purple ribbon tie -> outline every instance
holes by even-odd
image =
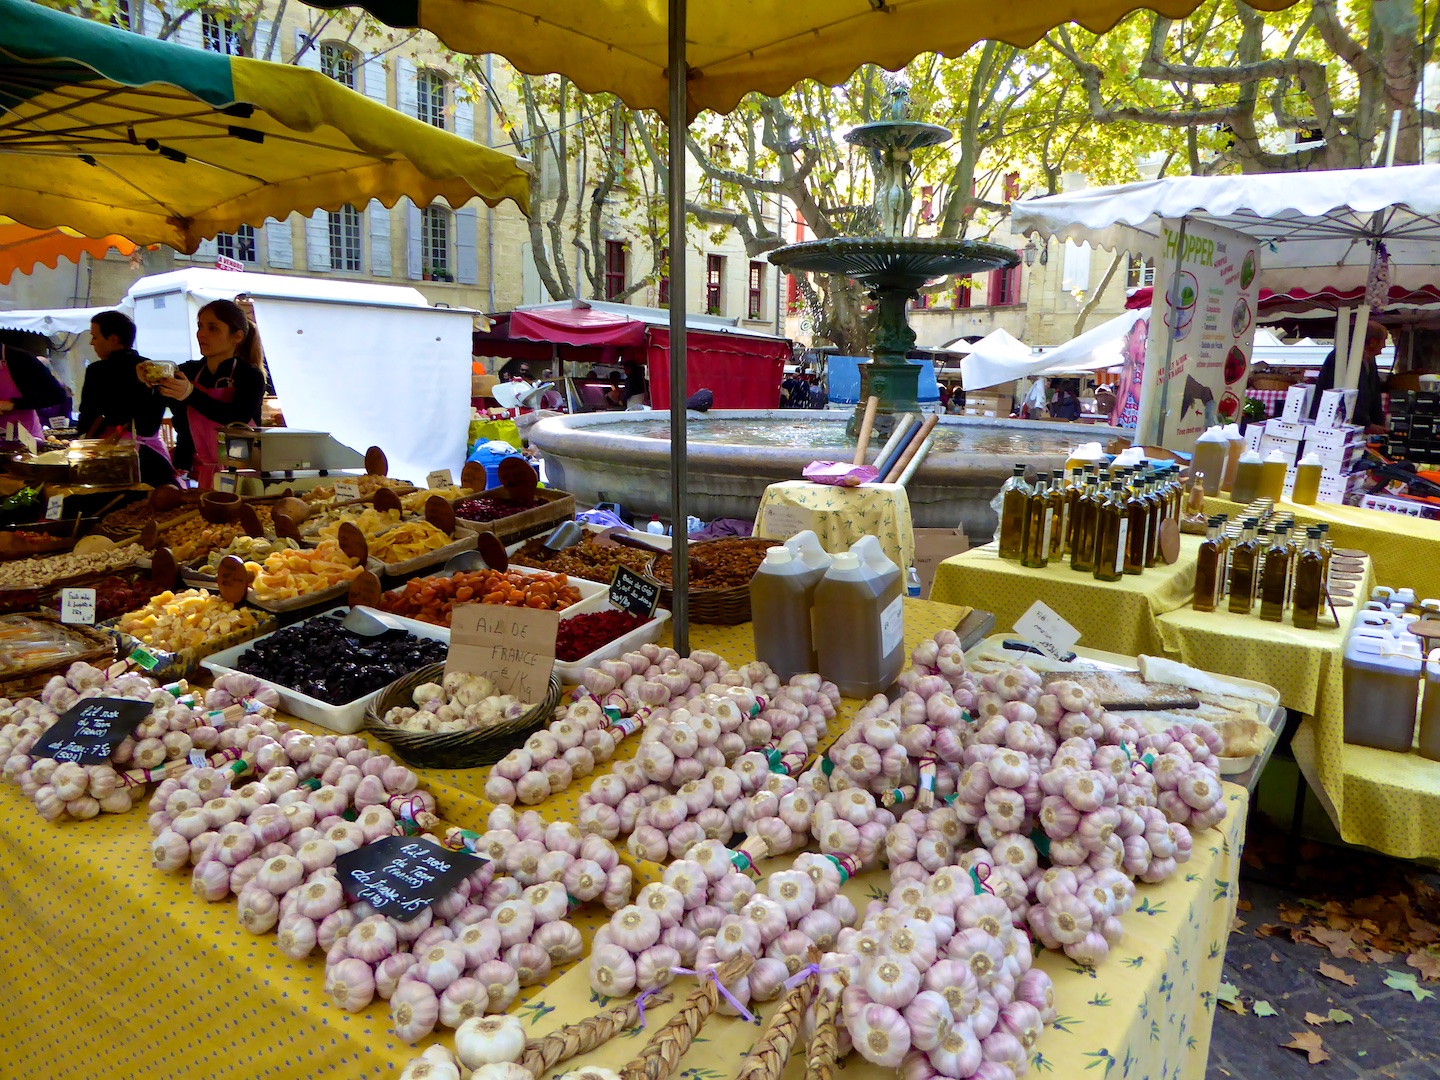
[[[698,971],[681,967],[671,967],[671,972],[675,974],[686,974],[695,976],[700,979],[709,978],[714,982],[719,992],[732,1006],[743,1019],[752,1024],[758,1024],[759,1020],[727,989],[719,979],[715,969],[711,968],[703,971]]]
[[[645,1012],[645,1003],[647,999],[661,991],[662,987],[657,986],[649,989],[643,992],[636,998],[635,1003],[638,1015],[638,1024],[639,1028],[644,1029],[646,1025]]]
[[[806,979],[813,975],[818,976],[837,972],[841,969],[825,967],[813,963],[807,965],[784,982],[785,990],[793,989]]]

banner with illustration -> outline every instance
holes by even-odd
[[[1137,442],[1189,453],[1202,431],[1215,424],[1237,422],[1243,407],[1258,305],[1259,249],[1253,238],[1221,227],[1193,221],[1182,222],[1166,220],[1163,224],[1164,253],[1156,262],[1157,279],[1142,371],[1132,380],[1139,383]],[[1124,408],[1124,397],[1117,394],[1117,408]]]

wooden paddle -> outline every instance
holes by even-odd
[[[865,464],[865,459],[879,402],[877,396],[871,395],[867,400],[859,433],[857,447],[852,464],[856,466]]]
[[[367,474],[384,477],[388,475],[388,460],[384,452],[377,446],[370,446],[363,457]]]

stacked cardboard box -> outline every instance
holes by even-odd
[[[1260,425],[1252,424],[1246,428],[1247,449],[1256,450],[1264,459],[1278,451],[1287,461],[1285,498],[1292,494],[1298,462],[1312,452],[1320,459],[1323,468],[1318,502],[1341,503],[1363,491],[1366,471],[1354,471],[1365,451],[1364,428],[1344,422],[1353,411],[1356,392],[1352,390],[1328,390],[1323,392],[1314,422],[1308,420],[1313,386],[1289,388],[1280,418]],[[1440,426],[1440,413],[1434,420]]]
[[[1409,461],[1422,468],[1440,466],[1440,391],[1411,391],[1404,394],[1392,394],[1390,401],[1390,424],[1389,455],[1397,460]]]

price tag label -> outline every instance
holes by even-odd
[[[438,469],[427,474],[426,483],[428,489],[446,488],[453,486],[452,475],[450,469]]]
[[[192,749],[188,755],[188,760],[190,765],[195,768],[203,768],[207,766],[208,762],[203,751],[196,749]]]
[[[60,597],[61,603],[60,612],[61,622],[67,624],[94,625],[96,612],[96,590],[92,588],[71,588],[62,588]]]
[[[559,615],[553,611],[474,603],[458,605],[452,609],[451,639],[445,667],[446,674],[456,671],[490,677],[500,694],[512,694],[525,703],[540,702],[546,693],[554,662]]]
[[[130,654],[128,659],[139,667],[147,671],[153,671],[159,664],[159,658],[144,647],[136,647]]]
[[[153,710],[153,702],[118,698],[91,698],[78,703],[62,715],[35,746],[31,756],[85,764],[97,764],[109,761],[114,751]]]
[[[659,584],[646,581],[643,577],[627,567],[618,565],[609,587],[609,600],[612,606],[647,620],[652,617],[660,596],[661,588]]]
[[[342,500],[351,501],[356,500],[360,498],[360,490],[357,484],[353,482],[343,481],[337,481],[335,485],[336,497]]]
[[[49,496],[46,504],[45,517],[48,520],[58,520],[62,517],[65,497],[60,494]]]
[[[1014,631],[1027,641],[1036,645],[1053,658],[1058,660],[1068,654],[1080,637],[1080,632],[1042,601],[1037,600],[1014,625]]]
[[[34,435],[22,424],[16,424],[16,436],[18,440],[28,453],[35,454],[37,450],[37,441]]]
[[[776,504],[764,507],[759,535],[783,541],[802,531],[815,529],[816,519],[816,512],[808,508],[785,504]]]
[[[419,839],[390,836],[336,858],[336,872],[346,896],[369,904],[378,912],[404,922],[410,921],[436,901],[442,898],[484,863],[483,859],[467,851],[452,851]]]

